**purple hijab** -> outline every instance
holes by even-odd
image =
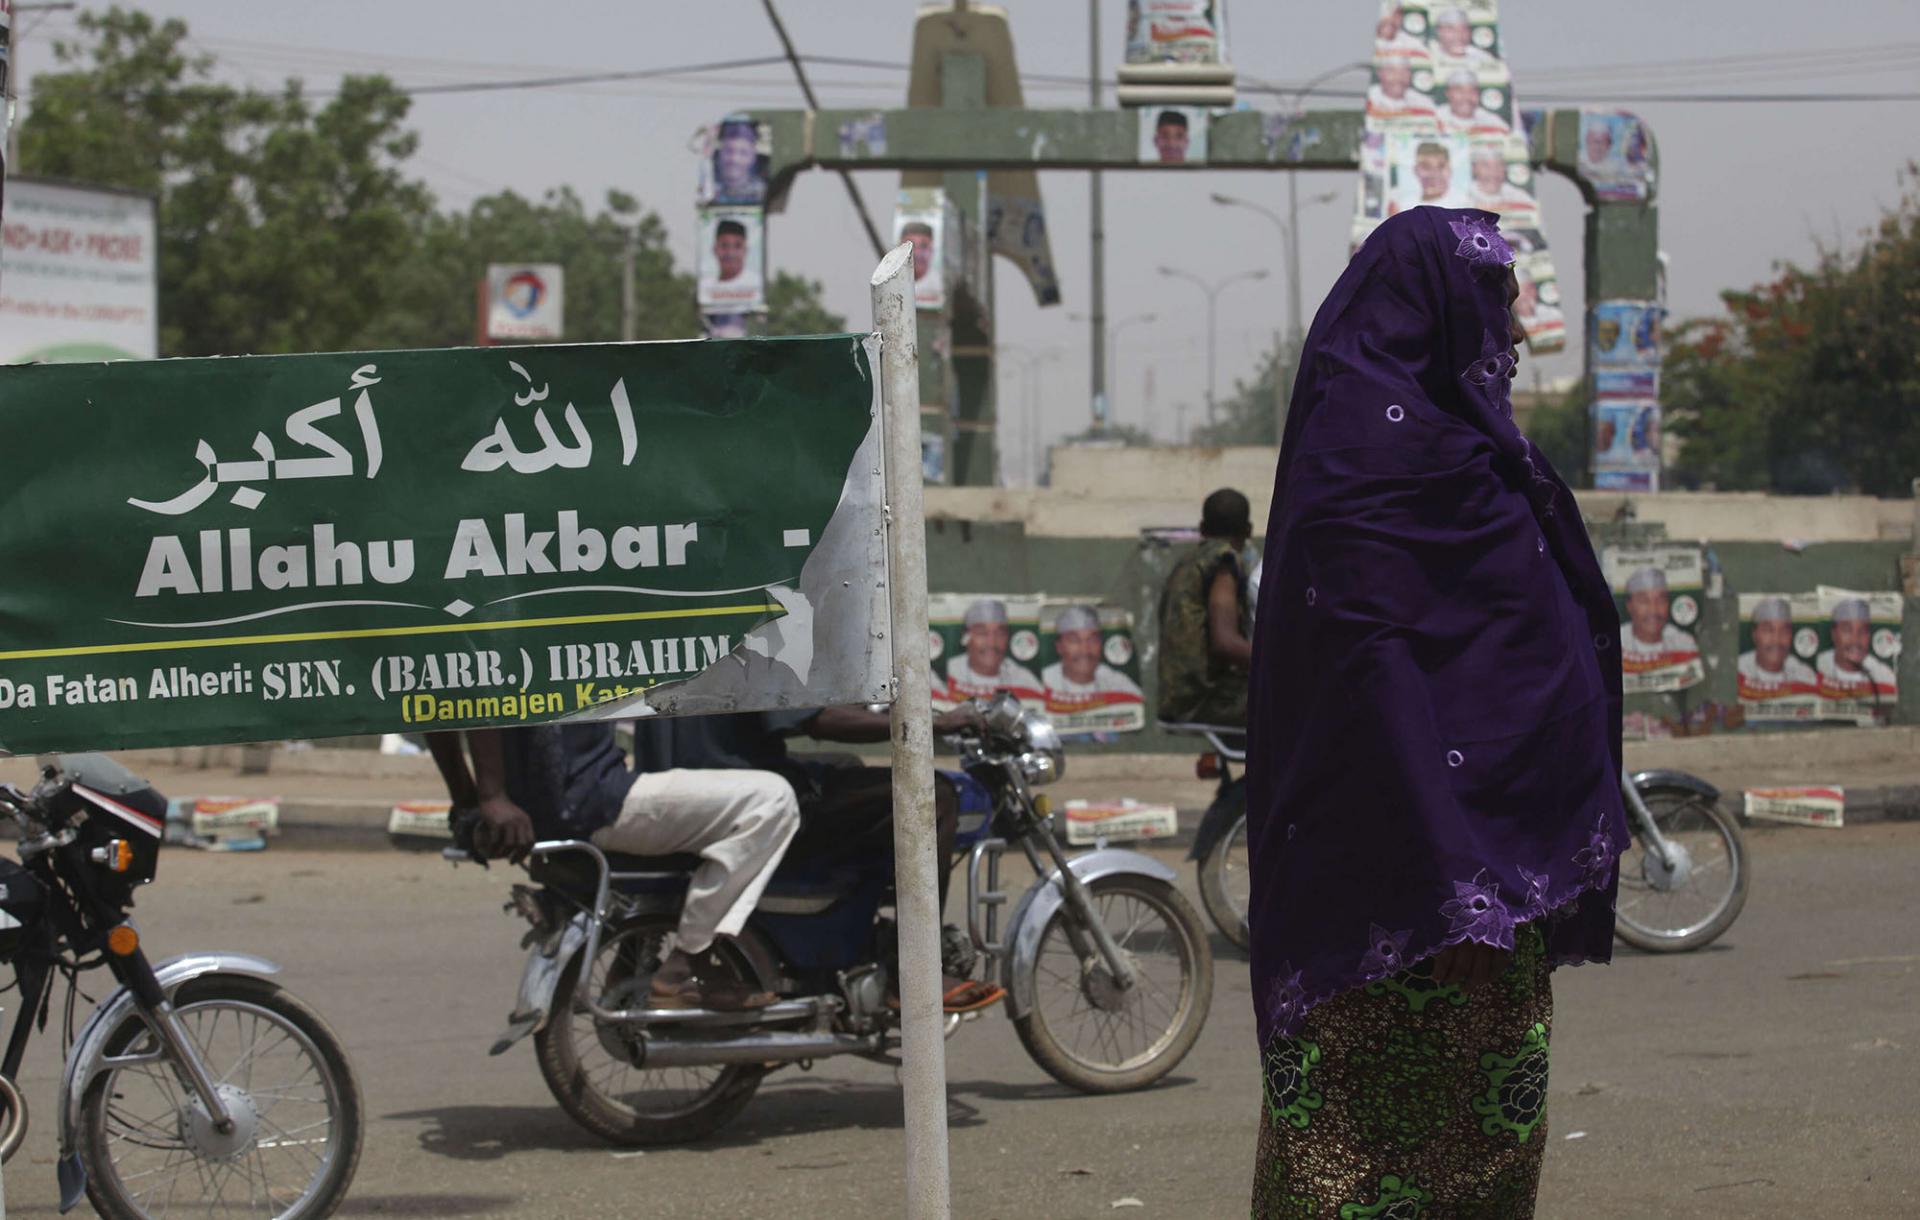
[[[1618,853],[1629,842],[1618,787],[1621,692],[1618,615],[1569,489],[1512,420],[1505,269],[1513,257],[1488,212],[1417,207],[1383,222],[1354,258],[1316,315],[1295,385],[1267,531],[1250,688],[1249,810],[1253,984],[1261,1041],[1296,1032],[1310,1007],[1467,940],[1512,949],[1516,926],[1538,920],[1555,964],[1610,958]]]

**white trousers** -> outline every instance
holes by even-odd
[[[603,850],[642,855],[696,854],[704,858],[691,877],[678,928],[677,947],[690,954],[705,952],[717,935],[738,935],[799,826],[798,802],[788,781],[768,771],[677,769],[637,776],[613,822],[590,837]]]

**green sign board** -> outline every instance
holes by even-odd
[[[0,489],[0,750],[15,752],[221,742],[885,700],[889,691],[877,340],[847,337],[408,351],[0,368],[0,425],[8,439],[9,471]]]

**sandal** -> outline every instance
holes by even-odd
[[[752,990],[749,985],[737,982],[716,980],[708,982],[689,978],[675,983],[663,984],[656,982],[649,987],[649,1006],[654,1009],[667,1010],[700,1009],[719,1012],[748,1011],[767,1007],[775,1002],[776,997],[770,992]]]
[[[949,1016],[977,1011],[989,1007],[1006,996],[1005,988],[995,984],[946,976],[943,980],[943,1012]],[[885,1000],[888,1008],[898,1012],[901,1006],[898,993],[889,993]]]

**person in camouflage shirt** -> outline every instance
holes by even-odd
[[[1165,722],[1243,727],[1246,723],[1248,669],[1251,659],[1248,581],[1242,553],[1252,533],[1248,498],[1233,489],[1221,489],[1208,496],[1203,505],[1200,540],[1182,557],[1170,575],[1160,600],[1159,689],[1158,719]]]

